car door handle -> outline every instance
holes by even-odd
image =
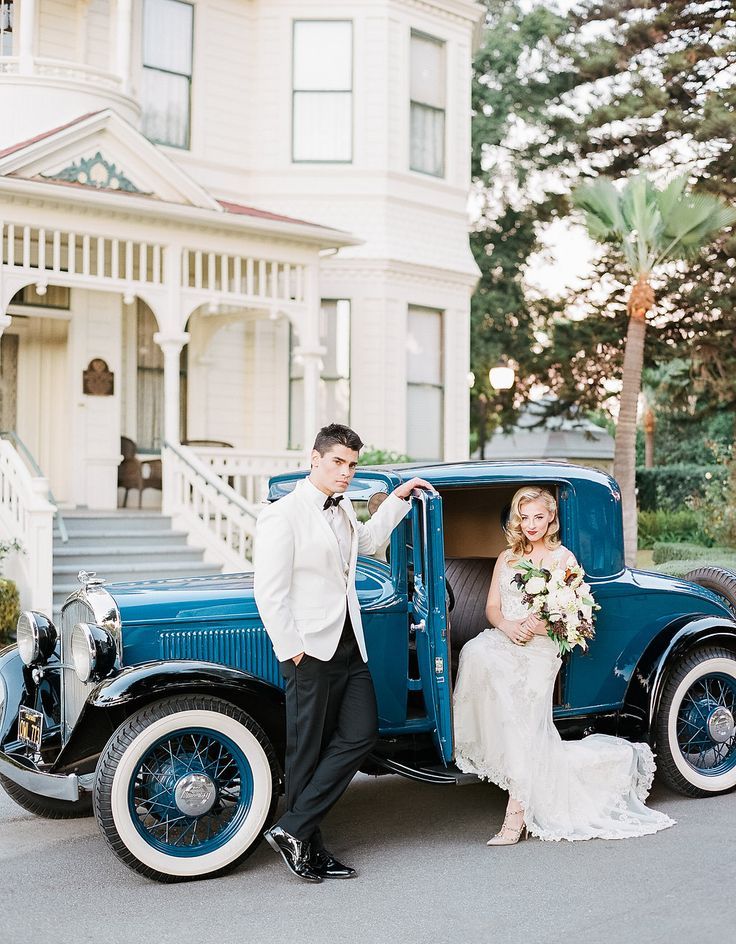
[[[422,632],[426,629],[426,621],[423,619],[416,623],[411,623],[410,627],[412,631],[417,632],[417,631]]]

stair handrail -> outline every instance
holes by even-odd
[[[14,429],[6,431],[0,431],[0,437],[9,441],[22,455],[27,464],[36,477],[45,479],[46,477],[29,449]],[[51,489],[49,485],[47,496],[48,501],[54,506],[60,536],[62,543],[67,543],[69,539],[67,530],[64,519]]]
[[[51,612],[52,602],[52,556],[54,507],[45,496],[48,482],[42,477],[34,476],[17,449],[9,439],[0,438],[0,524],[2,530],[21,545],[21,552],[11,558],[7,566],[8,574],[19,588],[22,608]]]
[[[252,562],[256,520],[261,507],[247,501],[197,457],[189,447],[164,441],[162,452],[164,471],[163,511],[184,524],[196,538],[200,539],[222,564],[239,569],[243,563]]]

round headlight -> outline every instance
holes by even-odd
[[[93,678],[101,678],[107,675],[115,665],[116,649],[114,640],[104,628],[95,624],[79,622],[75,625],[71,639],[71,652],[74,669],[80,681],[86,682]]]
[[[57,631],[53,623],[41,613],[34,611],[23,611],[19,617],[16,630],[16,636],[18,651],[22,661],[27,665],[39,662],[45,662],[54,652],[57,640]]]

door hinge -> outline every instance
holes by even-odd
[[[444,672],[444,661],[442,657],[435,657],[435,671],[436,675],[442,675]]]

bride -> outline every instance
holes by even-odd
[[[619,839],[650,834],[675,824],[671,818],[644,806],[656,768],[650,746],[596,733],[578,741],[563,741],[552,722],[552,694],[561,663],[556,643],[547,636],[545,623],[523,604],[521,589],[513,582],[515,563],[524,557],[536,567],[575,562],[573,554],[560,544],[556,502],[550,490],[526,486],[515,493],[506,532],[509,548],[499,556],[493,574],[485,612],[492,626],[462,647],[454,699],[456,762],[460,769],[489,780],[510,792],[502,830],[488,841],[488,845],[512,845],[528,832],[543,840]]]

